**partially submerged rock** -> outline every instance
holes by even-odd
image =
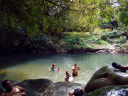
[[[47,79],[31,79],[29,80],[24,80],[22,83],[18,84],[18,85],[23,87],[27,89],[27,96],[42,96],[44,95],[40,95],[43,94],[43,92],[44,92],[50,88],[51,88],[55,87],[54,83],[51,81]]]
[[[107,87],[106,87],[98,89],[97,90],[90,93],[85,96],[128,96],[128,86],[109,86]]]

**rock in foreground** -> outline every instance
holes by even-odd
[[[84,89],[84,92],[87,94],[100,88],[108,86],[123,85],[128,85],[128,73],[122,72],[121,70],[113,68],[111,65],[107,65],[109,66],[104,66],[100,68],[100,69],[96,71],[90,79],[88,83],[86,85]]]

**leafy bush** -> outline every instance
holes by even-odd
[[[100,27],[103,29],[109,28],[113,28],[112,24],[108,22],[104,22],[103,24],[102,22]]]
[[[88,47],[87,44],[86,44],[82,42],[80,44],[80,48],[83,49],[84,49]]]
[[[96,43],[102,45],[107,45],[108,43],[106,41],[99,39],[98,40],[97,38]]]
[[[121,46],[120,44],[121,49],[128,50],[128,39],[125,44],[124,42]]]

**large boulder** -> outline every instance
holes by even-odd
[[[75,83],[67,83],[63,81],[61,82],[54,83],[51,81],[47,79],[34,79],[32,80],[26,80],[19,84],[18,85],[23,87],[27,89],[27,93],[26,96],[68,96],[68,92],[75,89],[76,88],[83,88],[83,85]]]
[[[107,65],[109,66],[104,66],[100,68],[100,69],[95,72],[86,85],[84,89],[84,92],[87,94],[97,89],[108,86],[123,85],[127,85],[128,83],[128,73],[122,72],[121,70],[113,68],[111,65]]]
[[[18,85],[23,87],[27,89],[27,95],[25,96],[44,96],[40,94],[44,94],[44,92],[50,88],[54,88],[55,86],[55,84],[51,81],[47,79],[31,79],[29,80],[24,80],[22,83],[18,84]]]
[[[70,83],[62,82],[53,83],[56,85],[56,87],[49,89],[46,91],[45,91],[43,95],[40,96],[68,96],[68,92],[71,91],[76,90],[74,89],[78,88],[82,89],[83,87],[83,85],[75,83]]]

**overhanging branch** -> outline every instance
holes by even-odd
[[[82,10],[77,10],[69,8],[70,7],[65,7],[57,4],[49,0],[45,0],[52,4],[56,6],[61,7],[63,9],[75,11],[80,11]]]

